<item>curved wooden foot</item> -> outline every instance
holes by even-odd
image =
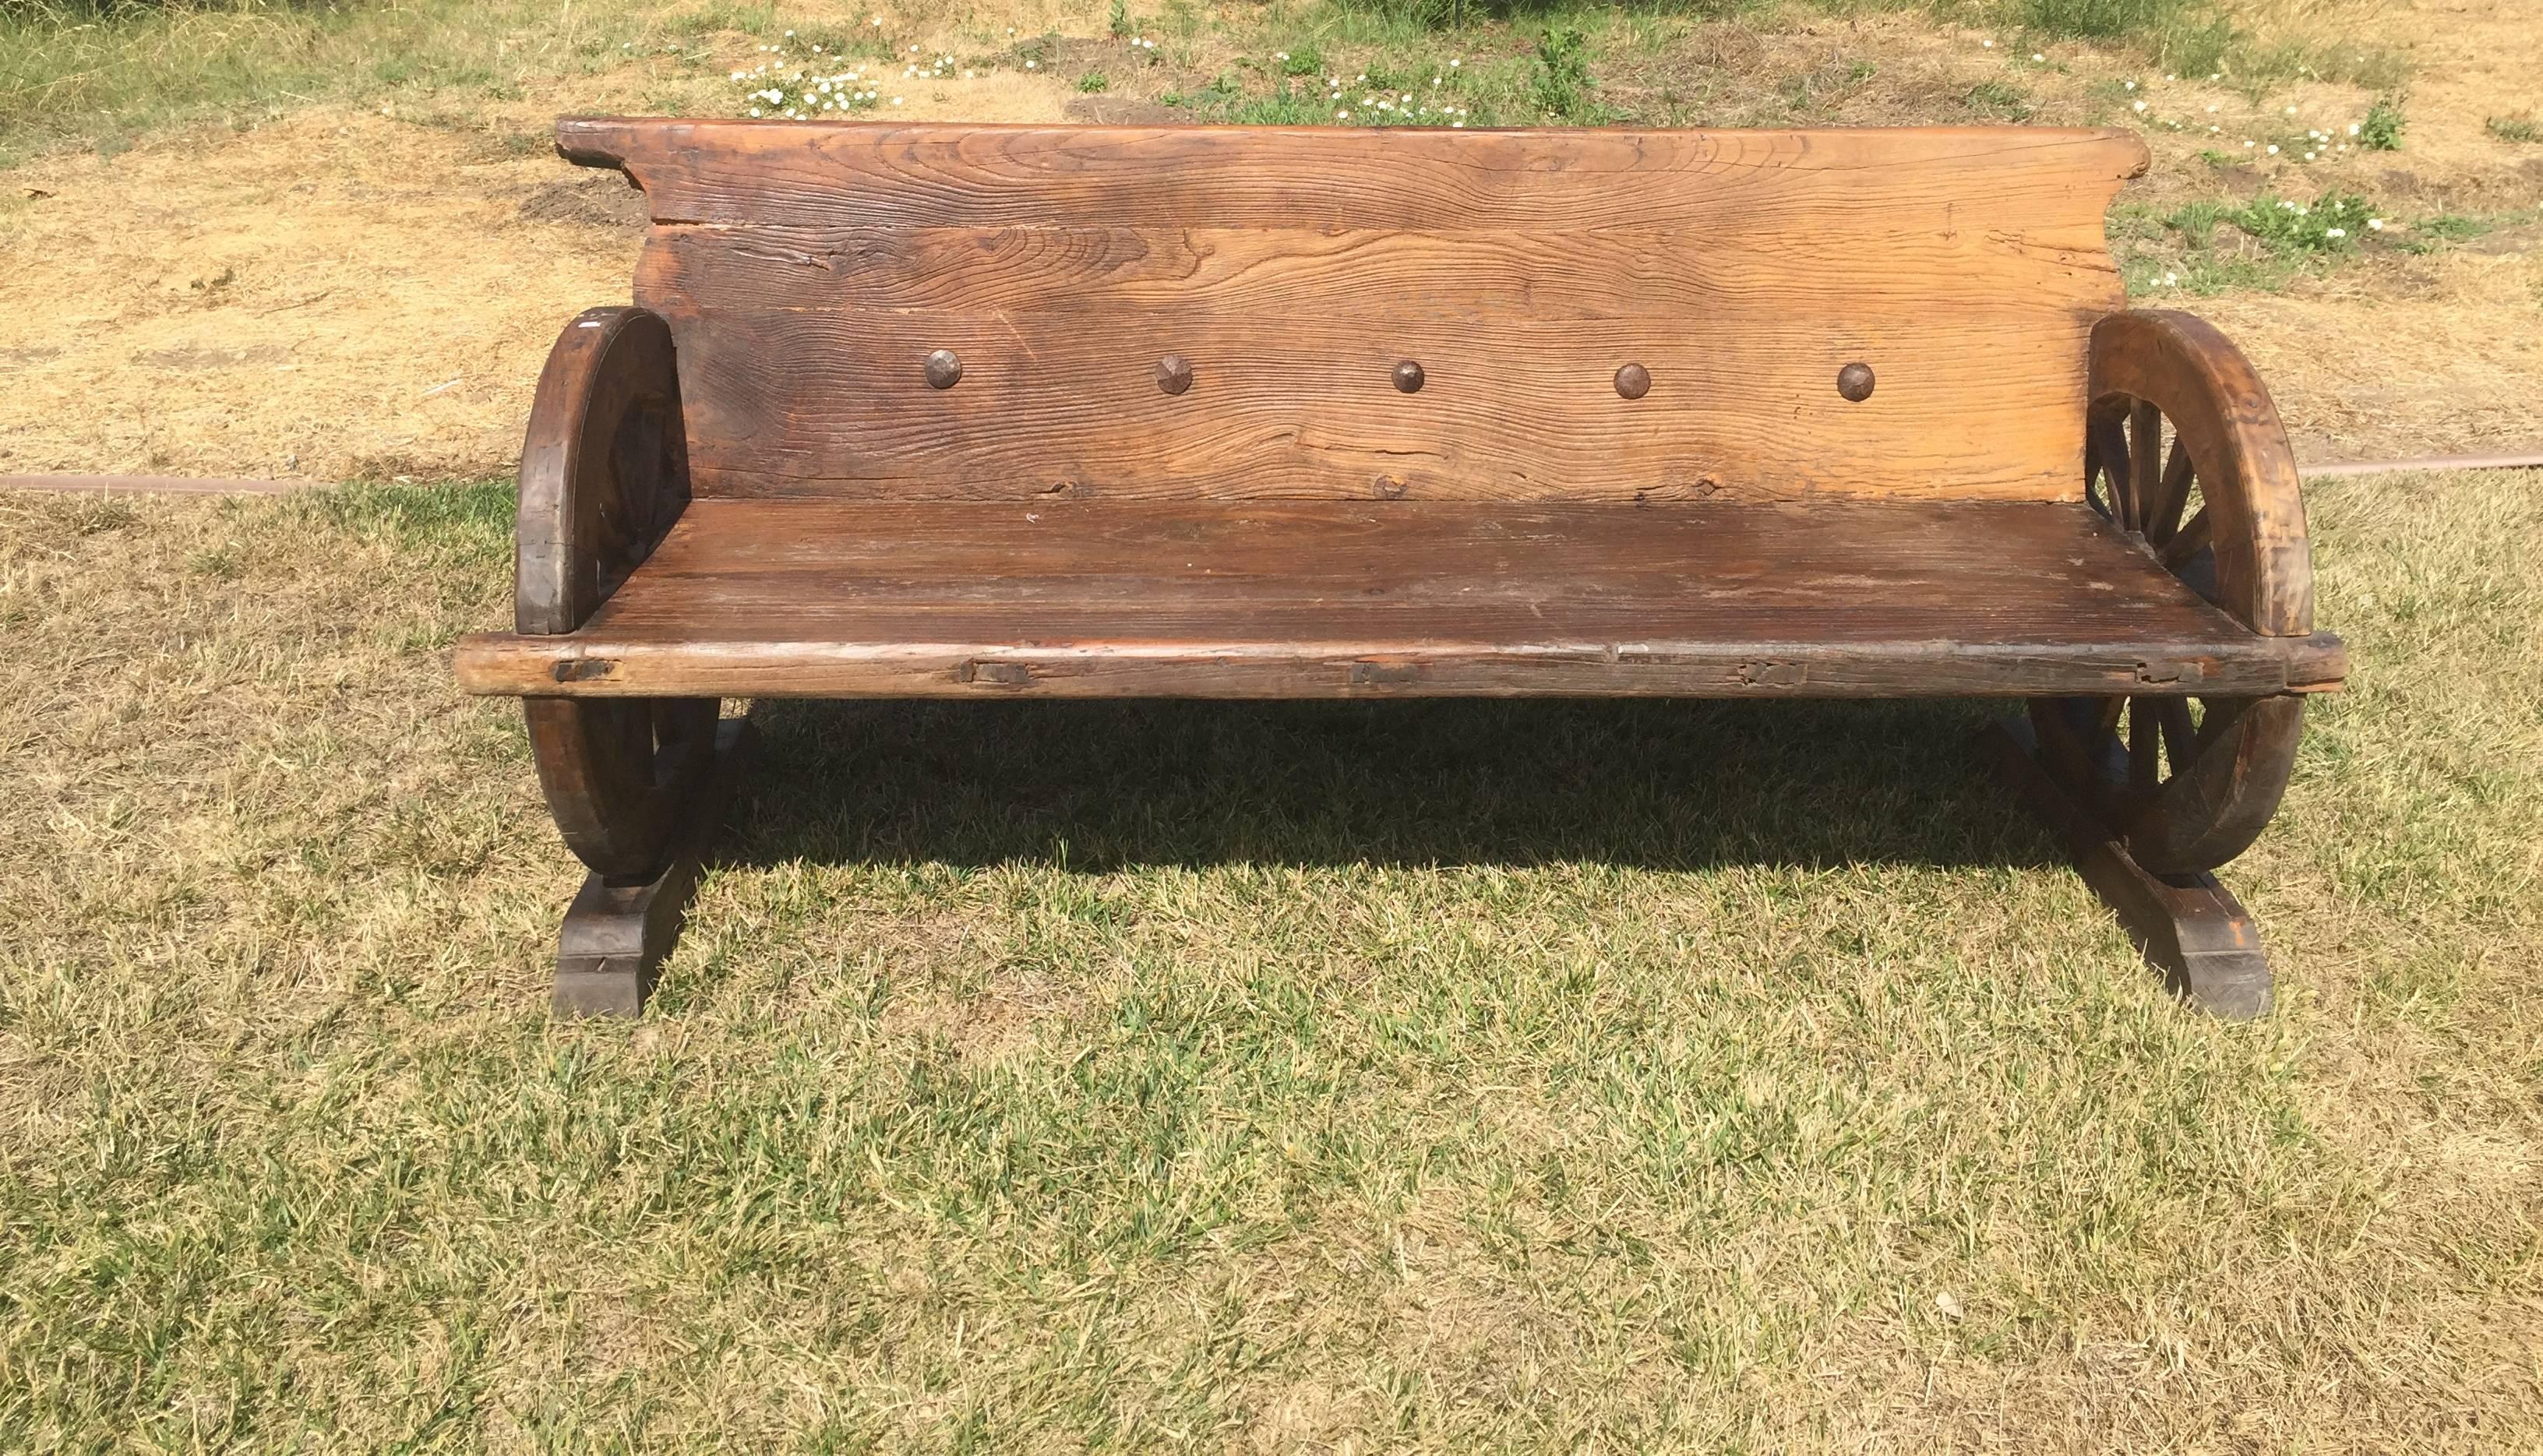
[[[2148,963],[2163,973],[2170,990],[2218,1016],[2241,1021],[2265,1014],[2273,1004],[2273,979],[2255,923],[2241,904],[2210,874],[2198,873],[2159,876],[2145,870],[2086,806],[2074,800],[2041,758],[2029,723],[2004,719],[1982,729],[1982,737],[2005,779],[2065,846],[2085,881],[2114,912]]]
[[[557,1017],[640,1016],[660,964],[677,942],[704,860],[756,736],[745,719],[724,721],[714,735],[712,758],[676,810],[667,862],[650,878],[639,881],[612,880],[597,873],[588,876],[563,921],[552,1010]]]

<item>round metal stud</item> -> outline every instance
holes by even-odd
[[[1873,393],[1875,385],[1874,371],[1868,364],[1859,361],[1846,364],[1838,374],[1837,387],[1841,397],[1852,402],[1862,402]]]
[[[924,362],[925,377],[931,387],[940,390],[952,388],[962,378],[963,366],[958,356],[950,349],[938,349],[928,354]]]
[[[1647,394],[1651,385],[1650,373],[1643,365],[1630,361],[1617,371],[1614,380],[1615,391],[1625,400],[1638,400]]]
[[[1405,359],[1394,366],[1392,377],[1395,387],[1407,394],[1418,392],[1425,386],[1425,370],[1417,360]]]
[[[1189,361],[1180,355],[1169,354],[1160,358],[1155,368],[1155,376],[1158,387],[1165,393],[1179,396],[1188,391],[1194,383],[1194,372]]]

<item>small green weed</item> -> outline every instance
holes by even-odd
[[[1965,96],[1965,103],[1971,111],[2013,121],[2027,120],[2032,114],[2032,107],[2025,93],[2010,83],[1998,79],[1977,83]]]
[[[2401,138],[2408,123],[2397,102],[2388,98],[2379,100],[2372,105],[2359,125],[2359,143],[2363,149],[2371,151],[2397,151],[2401,149]]]
[[[1091,94],[1105,93],[1109,86],[1108,76],[1101,72],[1094,72],[1080,77],[1075,85],[1080,93]]]
[[[1289,76],[1308,76],[1322,74],[1323,58],[1321,51],[1313,44],[1305,44],[1288,51],[1278,53],[1275,58],[1280,73]]]
[[[2309,204],[2263,194],[2239,209],[2217,211],[2219,219],[2228,221],[2274,250],[2298,254],[2331,254],[2352,250],[2374,211],[2363,197],[2350,193],[2327,193]]]
[[[2490,135],[2507,142],[2523,144],[2543,142],[2543,126],[2530,116],[2492,116],[2485,120],[2485,129]]]
[[[1587,65],[1585,36],[1577,28],[1550,25],[1539,38],[1531,94],[1532,103],[1541,111],[1568,121],[1584,124],[1596,118],[1589,93],[1594,84]]]
[[[1109,32],[1116,38],[1128,38],[1134,33],[1125,0],[1112,0],[1109,18]]]

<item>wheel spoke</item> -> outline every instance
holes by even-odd
[[[2119,523],[2124,507],[2121,499],[2129,473],[2129,451],[2123,424],[2118,418],[2110,418],[2092,422],[2089,431],[2087,498],[2106,516]],[[2092,495],[2093,478],[2097,474],[2103,484],[2106,499],[2096,500]]]
[[[2212,543],[2209,510],[2203,506],[2160,547],[2158,557],[2164,567],[2178,574],[2183,565]]]
[[[2161,412],[2154,404],[2139,401],[2131,408],[2128,480],[2120,522],[2123,529],[2142,533],[2145,527],[2147,505],[2154,500],[2163,464]]]
[[[2194,464],[2184,441],[2177,434],[2167,465],[2150,500],[2144,503],[2144,529],[2148,540],[2158,546],[2170,540],[2178,532],[2196,475]]]
[[[2131,699],[2128,711],[2127,752],[2129,785],[2132,793],[2142,799],[2150,797],[2158,786],[2161,778],[2161,741],[2157,714],[2150,710],[2147,699]]]
[[[2157,706],[2158,719],[2168,750],[2171,770],[2176,775],[2183,771],[2196,754],[2196,731],[2187,699],[2167,697],[2153,700]]]

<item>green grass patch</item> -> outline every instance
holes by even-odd
[[[2359,124],[2359,144],[2363,149],[2371,151],[2399,151],[2402,146],[2402,137],[2408,123],[2399,104],[2389,97],[2374,102]]]
[[[1988,705],[1952,703],[765,704],[764,744],[648,1021],[559,1025],[543,1009],[557,915],[579,877],[545,818],[514,707],[452,692],[449,641],[506,614],[508,492],[387,486],[240,502],[1,498],[0,897],[0,1447],[861,1449],[1795,1449],[1873,1429],[1903,1450],[2036,1442],[2172,1450],[2259,1421],[2286,1446],[2401,1448],[2468,1420],[2511,1450],[2543,1431],[2527,1383],[2543,1267],[2523,1144],[2543,1082],[2535,844],[2543,841],[2543,512],[2529,477],[2340,481],[2309,492],[2319,616],[2356,654],[2350,690],[2316,702],[2281,818],[2226,878],[2259,914],[2281,979],[2272,1019],[2230,1027],[2176,1006],[1967,742]]]
[[[2530,116],[2491,116],[2485,120],[2485,130],[2491,135],[2501,140],[2518,144],[2543,143],[2543,125]]]

